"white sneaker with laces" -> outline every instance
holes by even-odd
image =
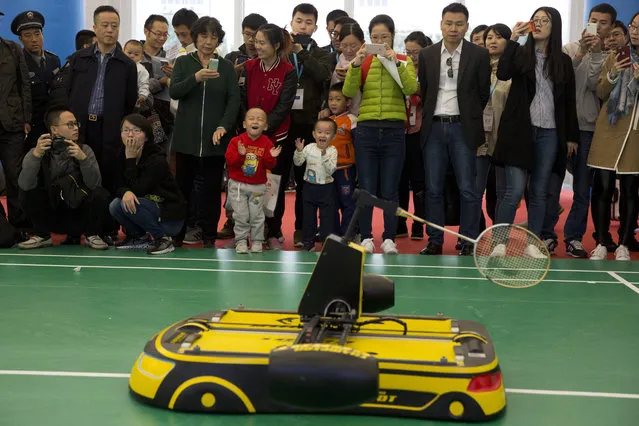
[[[629,249],[624,245],[619,245],[615,252],[615,256],[616,260],[621,261],[627,261],[631,260],[630,257]]]
[[[524,255],[531,258],[542,259],[546,258],[547,256],[545,255],[539,250],[537,246],[533,244],[529,244],[524,251]]]
[[[374,242],[375,241],[371,238],[369,238],[364,240],[363,240],[360,245],[369,253],[373,253],[375,249]]]
[[[237,242],[236,247],[236,253],[241,254],[246,254],[249,252],[248,245],[246,240],[241,240]]]
[[[394,241],[390,239],[385,239],[381,245],[381,248],[384,254],[398,254],[398,250]]]
[[[590,260],[605,260],[607,257],[608,253],[607,249],[604,245],[600,244],[598,244],[596,248],[592,251],[590,256]]]
[[[263,251],[263,242],[261,241],[252,241],[251,248],[251,252],[254,253],[262,253]]]

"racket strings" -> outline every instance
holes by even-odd
[[[529,231],[516,225],[500,224],[487,229],[479,238],[475,248],[475,263],[480,273],[493,282],[502,286],[519,288],[532,286],[542,281],[549,269],[550,263],[550,254],[545,244]]]

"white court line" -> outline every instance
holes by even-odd
[[[272,274],[285,275],[289,274],[300,275],[311,275],[313,272],[289,271],[246,270],[223,269],[201,268],[154,267],[136,266],[94,265],[82,265],[76,264],[70,265],[48,264],[42,264],[0,263],[0,266],[35,267],[68,268],[72,268],[79,267],[85,269],[103,269],[148,270],[181,271],[206,272],[219,272],[249,274]],[[438,279],[474,281],[487,281],[482,277],[429,276],[425,275],[398,275],[384,274],[385,277],[392,278]],[[617,280],[613,281],[571,280],[558,280],[544,279],[544,282],[591,284],[621,284]],[[519,281],[530,281],[521,278]]]
[[[617,280],[622,284],[629,288],[631,290],[638,294],[639,294],[639,288],[637,287],[614,272],[608,272],[609,276],[610,275]]]
[[[639,399],[639,394],[600,392],[567,391],[559,390],[527,389],[516,389],[506,388],[506,393],[532,395],[555,396],[566,396],[587,397],[604,398],[627,399]],[[109,378],[128,379],[131,374],[119,373],[80,372],[55,371],[19,370],[0,370],[0,375],[11,376],[35,376],[58,377],[72,377],[95,378]]]
[[[83,258],[90,259],[140,260],[159,261],[171,261],[218,262],[241,263],[286,264],[284,265],[315,265],[316,262],[277,260],[239,259],[199,258],[186,258],[151,256],[122,256],[100,255],[71,255],[49,254],[25,253],[4,253],[0,252],[0,256],[37,257],[45,257],[75,259]],[[468,269],[475,270],[476,266],[435,265],[413,265],[391,264],[365,263],[365,266],[371,267],[388,268],[406,268],[429,269]],[[605,273],[610,272],[605,270],[595,270],[555,269],[551,268],[550,272],[591,273]],[[617,273],[632,274],[639,274],[639,271],[616,271]],[[514,268],[511,270],[520,270],[539,271],[542,269],[528,269]]]

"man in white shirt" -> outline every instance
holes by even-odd
[[[491,69],[488,51],[463,39],[469,27],[467,7],[459,3],[452,3],[443,9],[441,25],[443,41],[421,50],[418,73],[421,85],[421,95],[424,103],[421,140],[426,176],[426,219],[441,226],[445,224],[444,192],[446,171],[451,162],[460,192],[460,233],[471,238],[478,237],[481,206],[481,198],[476,189],[476,149],[484,143],[483,114],[489,98]],[[427,226],[428,245],[419,253],[429,255],[441,254],[444,240],[444,233]],[[471,255],[473,251],[472,245],[464,241],[460,255]]]

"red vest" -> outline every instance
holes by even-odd
[[[246,62],[245,64],[248,108],[259,107],[265,111],[268,116],[277,105],[284,86],[285,77],[287,73],[295,69],[286,59],[279,59],[279,63],[272,69],[268,71],[263,71],[259,57]],[[290,112],[274,134],[269,136],[274,143],[283,141],[287,137],[290,124]]]

